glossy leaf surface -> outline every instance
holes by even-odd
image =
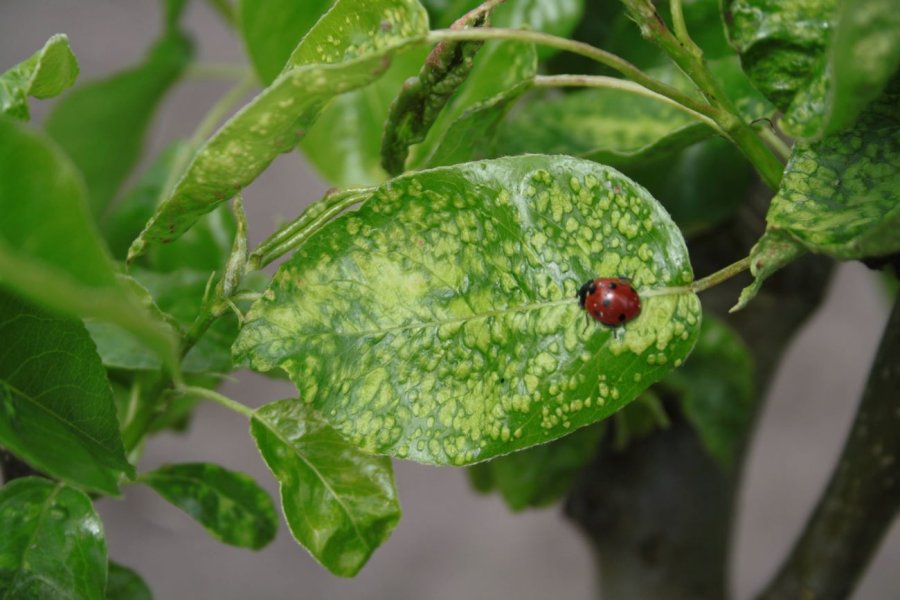
[[[110,561],[108,568],[108,575],[105,598],[107,600],[152,600],[153,596],[145,581],[136,572],[129,568],[114,562]]]
[[[157,108],[167,92],[177,80],[190,60],[192,52],[188,39],[176,31],[170,31],[155,44],[141,63],[132,68],[103,79],[81,85],[60,100],[47,118],[46,128],[51,137],[63,148],[83,175],[88,190],[90,207],[94,215],[101,216],[140,157],[146,132]]]
[[[753,418],[755,394],[753,379],[754,369],[750,353],[740,336],[723,322],[707,315],[704,319],[700,336],[693,352],[683,366],[671,372],[662,382],[663,387],[675,390],[681,400],[682,410],[697,431],[708,452],[726,468],[734,468],[738,452],[745,440],[745,436]]]
[[[167,465],[141,475],[140,480],[199,522],[215,537],[225,543],[246,548],[259,549],[267,545],[274,538],[278,524],[277,516],[273,502],[267,493],[250,476],[209,463],[184,463],[186,464]]]
[[[814,75],[828,45],[837,0],[727,0],[725,4],[729,38],[740,55],[744,69],[758,89],[780,109],[786,110],[799,89],[803,88]]]
[[[400,518],[400,508],[397,500],[392,467],[389,459],[370,455],[349,444],[313,411],[295,398],[269,404],[257,410],[251,421],[251,433],[264,460],[279,483],[282,508],[292,535],[314,558],[335,575],[348,577],[354,575],[362,568],[376,548],[385,541]]]
[[[495,490],[501,494],[511,510],[518,511],[530,507],[543,507],[554,503],[565,495],[578,473],[592,458],[603,432],[602,426],[595,425],[582,428],[560,439],[501,457],[470,467],[470,477],[478,490],[484,492]]]
[[[61,483],[56,484],[42,478],[28,477],[15,480],[0,488],[0,566],[0,598],[52,598],[62,600],[103,600],[106,585],[107,569],[107,550],[101,522],[87,494]]]
[[[92,223],[79,174],[68,160],[49,140],[11,120],[0,118],[0,221],[0,280],[8,287],[55,310],[81,317],[93,317],[117,324],[133,334],[170,365],[175,365],[175,350],[170,331],[151,317],[117,281],[113,264]]]
[[[640,316],[618,331],[590,322],[574,298],[580,285],[597,276],[629,277],[639,291],[688,283],[693,278],[682,237],[663,209],[642,189],[613,169],[569,157],[523,156],[435,169],[395,179],[376,191],[362,207],[329,223],[282,266],[266,294],[252,307],[233,350],[258,370],[285,369],[299,389],[302,397],[353,442],[366,449],[427,463],[463,465],[552,440],[613,413],[685,358],[699,329],[699,301],[690,293],[647,295]]]
[[[0,338],[4,341],[0,350],[0,443],[40,470],[84,488],[109,494],[118,494],[118,477],[122,474],[133,475],[133,469],[126,459],[119,431],[115,405],[103,367],[85,327],[77,320],[57,317],[23,301],[8,292],[0,290]]]
[[[427,31],[427,15],[415,0],[383,0],[362,4],[346,0],[339,0],[323,17],[295,49],[281,75],[218,130],[197,153],[171,194],[160,207],[129,251],[130,259],[140,255],[148,242],[170,242],[184,233],[201,217],[232,197],[234,193],[250,183],[281,153],[292,150],[331,99],[340,94],[368,85],[377,79],[390,64],[389,58],[393,51],[425,35]]]
[[[73,84],[79,72],[78,63],[69,46],[66,34],[58,34],[51,37],[42,48],[26,60],[0,74],[0,113],[23,120],[30,119],[27,97],[30,96],[41,99],[49,98],[57,95]]]

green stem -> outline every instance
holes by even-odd
[[[759,130],[759,135],[778,155],[781,160],[786,162],[790,158],[792,151],[790,147],[770,128],[766,128]]]
[[[247,266],[247,270],[259,270],[299,246],[323,226],[345,210],[361,202],[371,194],[374,188],[353,188],[327,194],[318,202],[311,205],[292,221],[288,223],[263,241],[250,255]]]
[[[746,257],[717,271],[706,277],[694,281],[688,285],[672,287],[658,288],[640,291],[641,297],[648,297],[688,293],[698,293],[718,285],[747,270],[751,261],[750,257]]]
[[[684,18],[681,0],[670,0],[670,11],[673,23],[673,27],[677,38],[686,48],[693,53],[698,55],[702,52],[689,35]]]
[[[215,391],[205,388],[193,386],[182,386],[175,389],[180,393],[212,401],[217,403],[233,411],[250,418],[254,415],[254,410],[227,397]]]
[[[699,113],[707,114],[710,108],[707,104],[649,76],[631,63],[616,55],[585,43],[535,31],[516,29],[490,28],[476,28],[459,30],[434,30],[428,34],[427,41],[433,43],[444,41],[474,41],[507,40],[538,44],[571,52],[596,61],[620,73],[625,77],[677,102]]]
[[[726,134],[713,119],[682,104],[664,95],[660,94],[634,82],[617,78],[602,76],[578,75],[556,75],[554,76],[536,76],[533,83],[537,87],[589,87],[619,90],[643,96],[664,103],[681,111],[706,124],[723,136],[727,138]]]

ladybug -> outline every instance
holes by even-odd
[[[597,278],[588,281],[580,288],[577,294],[580,306],[592,317],[604,325],[612,327],[617,327],[637,317],[641,311],[641,299],[627,278]]]

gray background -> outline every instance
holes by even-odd
[[[190,519],[142,486],[127,487],[124,499],[100,501],[112,559],[139,569],[159,598],[304,598],[389,599],[590,598],[595,575],[587,544],[555,508],[512,515],[497,498],[473,495],[461,471],[398,463],[396,473],[405,515],[394,533],[355,580],[332,578],[295,544],[283,525],[274,543],[258,553],[218,544]],[[754,443],[743,491],[731,581],[738,598],[747,598],[765,582],[783,557],[826,482],[848,428],[887,312],[887,300],[874,275],[857,263],[840,268],[827,303],[796,340],[776,380]],[[159,30],[158,2],[129,0],[0,0],[0,70],[28,57],[53,33],[67,32],[82,69],[84,81],[137,62]],[[141,468],[148,469],[167,461],[208,460],[251,473],[275,495],[277,490],[248,437],[244,419],[214,405],[202,405],[189,436],[163,434],[150,442]],[[245,192],[253,244],[280,222],[320,195],[326,186],[296,154],[284,156]],[[151,155],[170,139],[189,136],[210,105],[229,85],[213,81],[187,81],[169,96],[150,136]],[[244,63],[242,45],[202,2],[192,2],[185,21],[198,41],[200,60]],[[900,528],[896,524],[854,597],[863,600],[900,599]],[[253,406],[293,394],[289,385],[242,372],[221,391]],[[46,108],[39,105],[35,112],[39,121]]]

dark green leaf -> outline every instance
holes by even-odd
[[[613,449],[619,452],[623,451],[636,441],[647,437],[661,429],[667,428],[670,424],[669,418],[662,404],[661,400],[654,390],[650,388],[628,405],[614,415],[612,430],[613,437],[612,442]]]
[[[726,468],[734,468],[737,455],[744,442],[754,414],[754,400],[753,365],[750,353],[740,336],[724,323],[710,316],[705,316],[701,333],[693,352],[683,366],[671,372],[661,383],[663,387],[675,390],[681,400],[683,411],[696,430],[709,453]]]
[[[129,251],[130,259],[140,255],[148,242],[167,242],[176,239],[193,225],[196,220],[233,196],[235,192],[253,181],[280,153],[292,150],[331,98],[374,82],[389,65],[389,57],[397,49],[423,37],[427,31],[427,14],[415,0],[382,0],[361,4],[348,0],[338,0],[296,48],[281,75],[223,126],[198,152],[171,194],[158,210]]]
[[[176,29],[180,21],[187,3],[187,0],[163,0],[164,16],[164,24],[167,30],[171,30]]]
[[[114,562],[110,560],[109,564],[108,577],[105,600],[152,600],[152,594],[149,588],[145,582],[136,572],[129,568]]]
[[[263,458],[279,483],[283,512],[293,536],[318,562],[338,576],[353,576],[362,568],[376,548],[385,541],[400,518],[400,513],[390,459],[369,455],[349,444],[314,412],[297,399],[288,399],[267,405],[257,410],[251,421],[251,432]]]
[[[164,466],[140,476],[140,481],[148,485],[170,502],[198,521],[215,537],[221,541],[232,545],[254,549],[259,549],[267,545],[274,538],[278,523],[275,508],[269,495],[249,476],[209,463],[188,463]]]
[[[35,467],[59,478],[88,489],[110,494],[118,494],[118,476],[123,473],[133,477],[134,470],[126,460],[119,432],[116,409],[103,367],[86,330],[79,321],[55,317],[0,289],[0,339],[4,340],[0,355],[0,442]]]
[[[177,364],[172,333],[138,305],[136,300],[118,284],[110,257],[99,239],[89,215],[80,178],[68,159],[48,140],[13,121],[0,117],[0,221],[0,278],[4,285],[53,309],[82,317],[93,317],[117,324],[136,336],[172,367]]]
[[[362,207],[327,224],[282,266],[263,298],[254,305],[234,346],[236,356],[247,359],[256,370],[285,369],[308,402],[349,439],[365,449],[428,463],[463,465],[552,440],[613,413],[685,358],[699,330],[699,301],[687,291],[650,293],[651,289],[683,285],[693,279],[682,237],[665,212],[647,192],[613,169],[567,157],[525,156],[440,168],[395,179],[373,193]],[[592,323],[588,328],[574,295],[583,282],[597,276],[628,276],[645,296],[642,315],[618,331]]]
[[[47,131],[64,149],[84,176],[88,190],[91,210],[96,217],[102,215],[115,194],[139,158],[147,129],[154,113],[166,93],[177,80],[192,56],[190,44],[182,34],[173,31],[168,33],[152,47],[144,61],[137,66],[102,80],[84,84],[62,98],[48,117],[46,124]]]
[[[294,0],[241,0],[238,7],[240,31],[253,65],[262,82],[267,85],[273,82],[300,41],[329,7],[334,0],[305,0],[301,2]]]
[[[794,96],[816,73],[829,41],[837,0],[725,0],[729,38],[740,55],[744,69],[758,89],[780,109],[786,110]]]
[[[494,459],[488,462],[475,465],[469,469],[470,479],[479,491],[497,490],[512,510],[517,511],[530,507],[543,507],[554,503],[565,495],[578,473],[591,459],[604,429],[599,424],[582,428],[560,439]]]
[[[107,552],[102,523],[87,495],[62,483],[55,484],[42,478],[30,477],[16,480],[0,488],[0,567],[0,597],[14,599],[103,600],[106,585],[107,569]]]
[[[77,60],[69,47],[68,39],[65,34],[58,34],[51,37],[42,48],[26,60],[0,74],[0,113],[23,120],[29,120],[28,96],[43,99],[55,96],[73,84],[79,72]]]

